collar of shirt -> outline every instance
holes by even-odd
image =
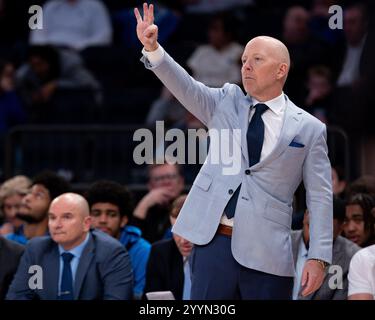
[[[85,240],[80,244],[72,249],[67,251],[63,249],[64,248],[60,245],[58,245],[60,255],[65,252],[68,252],[74,255],[74,258],[78,258],[79,259],[82,254],[83,251],[89,239],[90,235],[90,233],[89,232],[86,236]]]
[[[252,109],[256,104],[261,103],[266,104],[269,108],[271,110],[276,114],[278,115],[284,110],[286,102],[285,101],[284,91],[280,95],[270,100],[263,102],[258,101],[256,98],[252,97],[253,107],[252,105]]]

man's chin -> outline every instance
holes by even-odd
[[[38,218],[31,215],[27,213],[18,213],[17,212],[16,217],[25,222],[31,224],[35,224],[40,222],[45,218]]]

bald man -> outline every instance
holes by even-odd
[[[265,36],[256,37],[247,43],[242,56],[242,80],[246,96],[238,85],[226,84],[221,88],[210,88],[195,80],[164,51],[157,41],[158,29],[154,23],[153,6],[143,5],[143,17],[136,8],[137,35],[144,47],[142,60],[186,108],[211,130],[211,145],[208,156],[195,180],[172,231],[195,244],[190,260],[192,279],[191,299],[292,299],[294,265],[290,238],[293,194],[303,179],[306,190],[306,201],[310,214],[310,239],[307,259],[302,272],[302,295],[306,296],[319,289],[324,278],[325,268],[332,258],[332,195],[330,163],[327,155],[326,128],[324,124],[292,103],[283,90],[290,66],[289,53],[284,44],[277,39]],[[239,170],[224,170],[237,161],[241,164]],[[230,160],[219,157],[228,152],[228,143],[233,156]],[[226,135],[227,139],[217,140],[219,135]]]
[[[49,208],[48,221],[50,236],[33,238],[27,245],[16,274],[7,295],[7,300],[30,300],[34,299],[49,300],[95,300],[99,299],[126,300],[132,298],[133,277],[128,253],[120,243],[111,237],[100,231],[90,230],[91,219],[89,213],[89,207],[87,201],[80,195],[73,193],[65,193],[53,200]]]

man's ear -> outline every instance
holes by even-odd
[[[84,231],[89,231],[91,227],[92,221],[92,220],[91,216],[88,216],[84,218]]]
[[[129,220],[127,216],[123,216],[121,219],[121,225],[120,223],[121,228],[125,227],[127,224]]]
[[[287,75],[288,69],[288,65],[285,63],[281,63],[279,66],[279,68],[277,74],[277,79],[281,79]]]

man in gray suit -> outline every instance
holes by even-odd
[[[172,231],[195,244],[191,257],[192,285],[191,299],[290,299],[292,295],[294,266],[290,236],[293,194],[303,178],[307,194],[306,201],[311,217],[311,236],[309,250],[302,277],[303,295],[308,295],[317,290],[322,284],[326,264],[331,262],[332,250],[332,194],[330,162],[327,155],[326,128],[324,124],[292,103],[282,90],[287,77],[290,65],[289,53],[285,45],[276,39],[264,36],[254,38],[246,45],[242,58],[242,80],[247,96],[237,85],[226,84],[221,88],[210,88],[195,80],[169,56],[157,42],[158,28],[154,25],[153,6],[143,5],[143,17],[136,8],[135,13],[137,20],[137,35],[144,47],[142,60],[187,109],[211,130],[230,132],[230,136],[223,142],[229,142],[230,150],[240,150],[234,157],[240,164],[240,170],[234,174],[225,170],[228,163],[222,159],[215,163],[218,150],[214,150],[214,135],[210,135],[211,141],[208,157],[195,180]]]
[[[303,222],[303,229],[299,230],[293,231],[291,235],[294,260],[296,265],[296,274],[293,292],[293,299],[297,300],[346,300],[348,292],[348,272],[351,259],[356,252],[361,248],[353,242],[339,235],[341,233],[345,217],[345,202],[338,198],[334,198],[333,203],[333,242],[332,267],[341,269],[333,269],[333,273],[327,274],[321,287],[313,293],[305,297],[299,293],[302,268],[307,256],[310,238],[310,232],[309,214],[306,209]],[[341,277],[340,282],[330,277]],[[340,283],[342,286],[335,286]]]
[[[20,264],[6,298],[10,300],[29,300],[33,299],[52,300],[83,300],[106,299],[123,300],[132,298],[132,285],[133,279],[129,256],[121,243],[100,231],[90,231],[91,220],[88,203],[82,196],[72,193],[66,193],[54,199],[51,204],[49,211],[49,219],[48,223],[51,236],[34,238],[28,242],[24,254],[21,259]],[[29,273],[31,265],[34,271]]]

